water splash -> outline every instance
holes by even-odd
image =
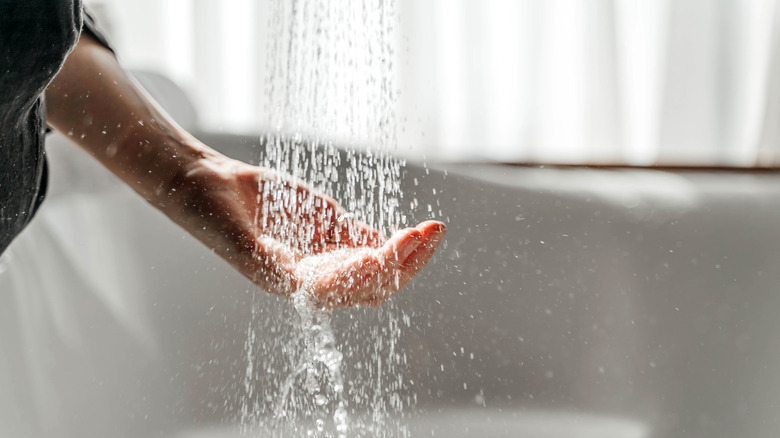
[[[295,422],[307,428],[305,436],[346,438],[349,425],[349,421],[344,394],[344,381],[341,370],[343,355],[336,347],[335,335],[331,325],[330,311],[318,307],[305,281],[304,286],[293,295],[293,303],[300,317],[303,336],[304,351],[294,372],[287,377],[282,387],[279,403],[274,414],[276,418]],[[305,276],[313,279],[317,267],[316,263],[304,263]],[[312,419],[315,427],[310,425]]]
[[[331,325],[331,314],[329,310],[321,308],[312,292],[314,283],[320,270],[347,257],[360,256],[366,250],[354,249],[345,249],[322,255],[307,257],[299,265],[296,271],[303,280],[301,288],[293,294],[292,301],[300,318],[304,349],[295,370],[286,379],[281,389],[281,396],[274,413],[276,419],[295,423],[305,427],[306,436],[321,438],[331,437],[338,438],[346,438],[349,427],[349,418],[344,391],[345,386],[341,371],[343,354],[337,349],[335,335]]]

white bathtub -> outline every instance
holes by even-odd
[[[418,199],[421,207],[409,212],[413,222],[436,216],[450,224],[447,240],[430,264],[393,303],[411,319],[397,347],[408,355],[407,378],[418,398],[407,419],[411,436],[577,438],[780,437],[780,250],[780,176],[773,173],[676,172],[641,170],[535,169],[492,166],[448,166],[446,173],[410,165],[404,180],[405,200]],[[245,344],[253,286],[75,149],[56,139],[49,149],[52,183],[49,198],[33,223],[0,261],[0,437],[100,438],[105,437],[238,437],[236,425],[246,370]],[[370,340],[362,336],[382,312],[346,309],[336,315],[334,325],[342,343],[357,351]],[[273,345],[276,330],[288,330],[295,316],[287,302],[260,292],[260,341]],[[257,156],[251,138],[203,134],[207,142],[234,156],[250,160]],[[265,374],[257,379],[260,386],[283,377]],[[274,360],[274,351],[266,351],[257,363]],[[347,377],[357,359],[347,359]]]
[[[769,173],[669,172],[634,170],[536,169],[490,166],[450,167],[447,173],[408,166],[405,191],[423,206],[410,214],[415,221],[430,218],[427,205],[450,225],[447,241],[426,270],[395,301],[399,310],[411,314],[411,325],[399,342],[409,356],[408,376],[419,398],[408,419],[413,436],[639,437],[772,437],[780,435],[780,289],[780,177]],[[56,144],[50,150],[52,193],[35,221],[6,254],[0,272],[0,437],[235,437],[236,395],[245,375],[244,350],[252,285],[78,152]],[[280,318],[295,318],[288,303],[261,293],[266,338]],[[335,319],[337,334],[353,344],[361,342],[347,317],[351,312],[364,326],[372,324],[373,312],[343,311]],[[207,139],[230,154],[242,155],[243,137],[212,136]]]

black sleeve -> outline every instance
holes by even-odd
[[[82,15],[82,33],[86,33],[108,49],[114,52],[112,45],[110,44],[103,31],[101,31],[99,26],[93,16],[89,12],[85,6]],[[45,132],[48,133],[52,132],[52,128],[47,125]]]
[[[94,38],[101,44],[113,52],[114,51],[109,41],[106,37],[103,31],[101,31],[99,25],[94,18],[90,13],[87,7],[84,7],[83,14],[83,23],[82,32],[87,34]]]

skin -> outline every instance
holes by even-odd
[[[87,35],[83,35],[46,92],[48,123],[78,144],[144,198],[259,286],[271,293],[287,297],[303,286],[322,307],[377,306],[406,285],[428,261],[447,232],[443,222],[430,221],[402,230],[387,238],[365,224],[344,217],[346,211],[333,199],[286,175],[231,159],[206,146],[176,124],[120,67],[113,53]],[[277,194],[286,192],[298,202],[283,203]]]

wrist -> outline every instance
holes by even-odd
[[[210,180],[222,173],[228,159],[199,141],[185,132],[152,132],[140,130],[128,136],[127,145],[123,149],[132,155],[123,167],[128,170],[128,174],[122,177],[132,186],[149,202],[170,215],[168,209],[176,209],[177,204],[193,204],[191,198],[197,195],[198,187],[203,185],[197,182]]]

